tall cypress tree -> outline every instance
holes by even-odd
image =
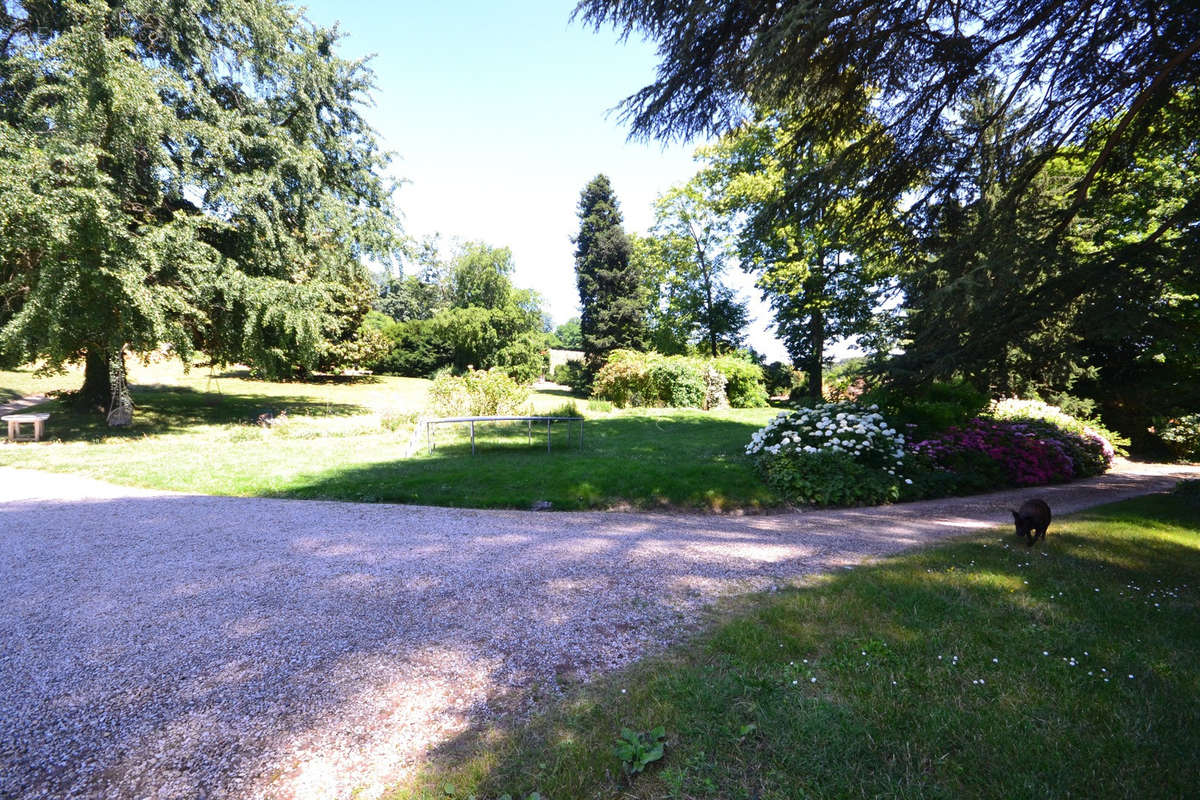
[[[619,207],[608,177],[600,173],[582,191],[579,205],[580,231],[576,239],[576,273],[580,298],[582,343],[588,372],[594,375],[612,350],[620,348],[642,349],[645,345],[647,336],[646,305],[641,279],[631,259],[631,244],[623,229]]]

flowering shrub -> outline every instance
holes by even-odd
[[[973,456],[963,457],[965,453],[981,454],[999,466],[1006,483],[1018,486],[1031,486],[1071,479],[1075,475],[1074,464],[1064,445],[1056,438],[1041,435],[1028,424],[976,418],[962,427],[952,427],[937,436],[915,443],[912,448],[914,453],[935,469],[953,472],[962,471],[966,458],[978,464],[979,459]]]
[[[727,383],[725,390],[730,405],[737,408],[749,408],[767,406],[768,397],[765,385],[763,368],[746,357],[732,354],[722,356],[709,362],[710,366],[723,376]]]
[[[865,407],[851,403],[829,403],[782,413],[753,435],[746,449],[772,488],[790,501],[818,505],[859,505],[979,492],[1009,486],[1033,486],[1099,474],[1110,468],[1116,451],[1110,433],[1097,424],[1083,422],[1039,401],[1010,401],[994,402],[989,409],[994,417],[978,416],[911,443],[873,405]]]
[[[1110,468],[1119,446],[1128,443],[1126,439],[1104,428],[1099,423],[1082,421],[1064,412],[1057,407],[1035,400],[1006,399],[992,402],[989,408],[989,416],[994,419],[1027,425],[1027,429],[1043,437],[1057,440],[1064,448],[1073,461],[1073,477],[1086,477],[1101,474]]]
[[[1160,435],[1171,449],[1176,457],[1182,460],[1200,461],[1200,414],[1191,414],[1170,420],[1163,428]]]
[[[912,482],[902,476],[905,458],[904,437],[889,424],[875,407],[864,408],[848,403],[827,403],[780,414],[753,435],[744,452],[754,458],[770,485],[793,502],[817,505],[844,504],[875,504],[898,498],[902,484]]]

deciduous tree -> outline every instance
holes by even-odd
[[[657,350],[666,353],[682,353],[691,345],[701,345],[715,358],[721,349],[735,349],[742,343],[742,333],[750,320],[745,304],[722,279],[727,266],[726,239],[729,233],[726,215],[721,213],[712,186],[704,181],[702,174],[685,185],[668,190],[655,204],[656,221],[649,236],[637,242],[633,252],[643,264],[642,273],[654,276],[651,293],[657,300],[652,309],[651,337]]]

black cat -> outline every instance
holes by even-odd
[[[1024,502],[1019,509],[1012,511],[1016,529],[1016,535],[1026,537],[1028,546],[1032,546],[1037,540],[1045,538],[1046,532],[1051,520],[1051,512],[1047,503],[1040,499],[1031,499]]]

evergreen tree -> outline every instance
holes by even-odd
[[[0,9],[0,359],[11,363],[42,359],[52,368],[82,359],[87,364],[82,398],[90,405],[115,406],[114,388],[123,385],[124,354],[168,344],[185,359],[198,350],[219,362],[242,361],[265,373],[287,373],[337,361],[350,350],[374,291],[364,258],[390,259],[396,228],[382,171],[386,161],[358,110],[372,83],[365,65],[335,56],[336,31],[313,27],[281,0],[231,4],[214,0],[69,0],[55,3],[17,0]]]
[[[620,348],[642,349],[646,342],[646,298],[641,278],[631,260],[630,242],[622,227],[622,220],[617,201],[608,178],[601,173],[582,190],[579,206],[580,231],[576,239],[575,265],[582,312],[580,320],[585,366],[594,375],[612,350]]]

